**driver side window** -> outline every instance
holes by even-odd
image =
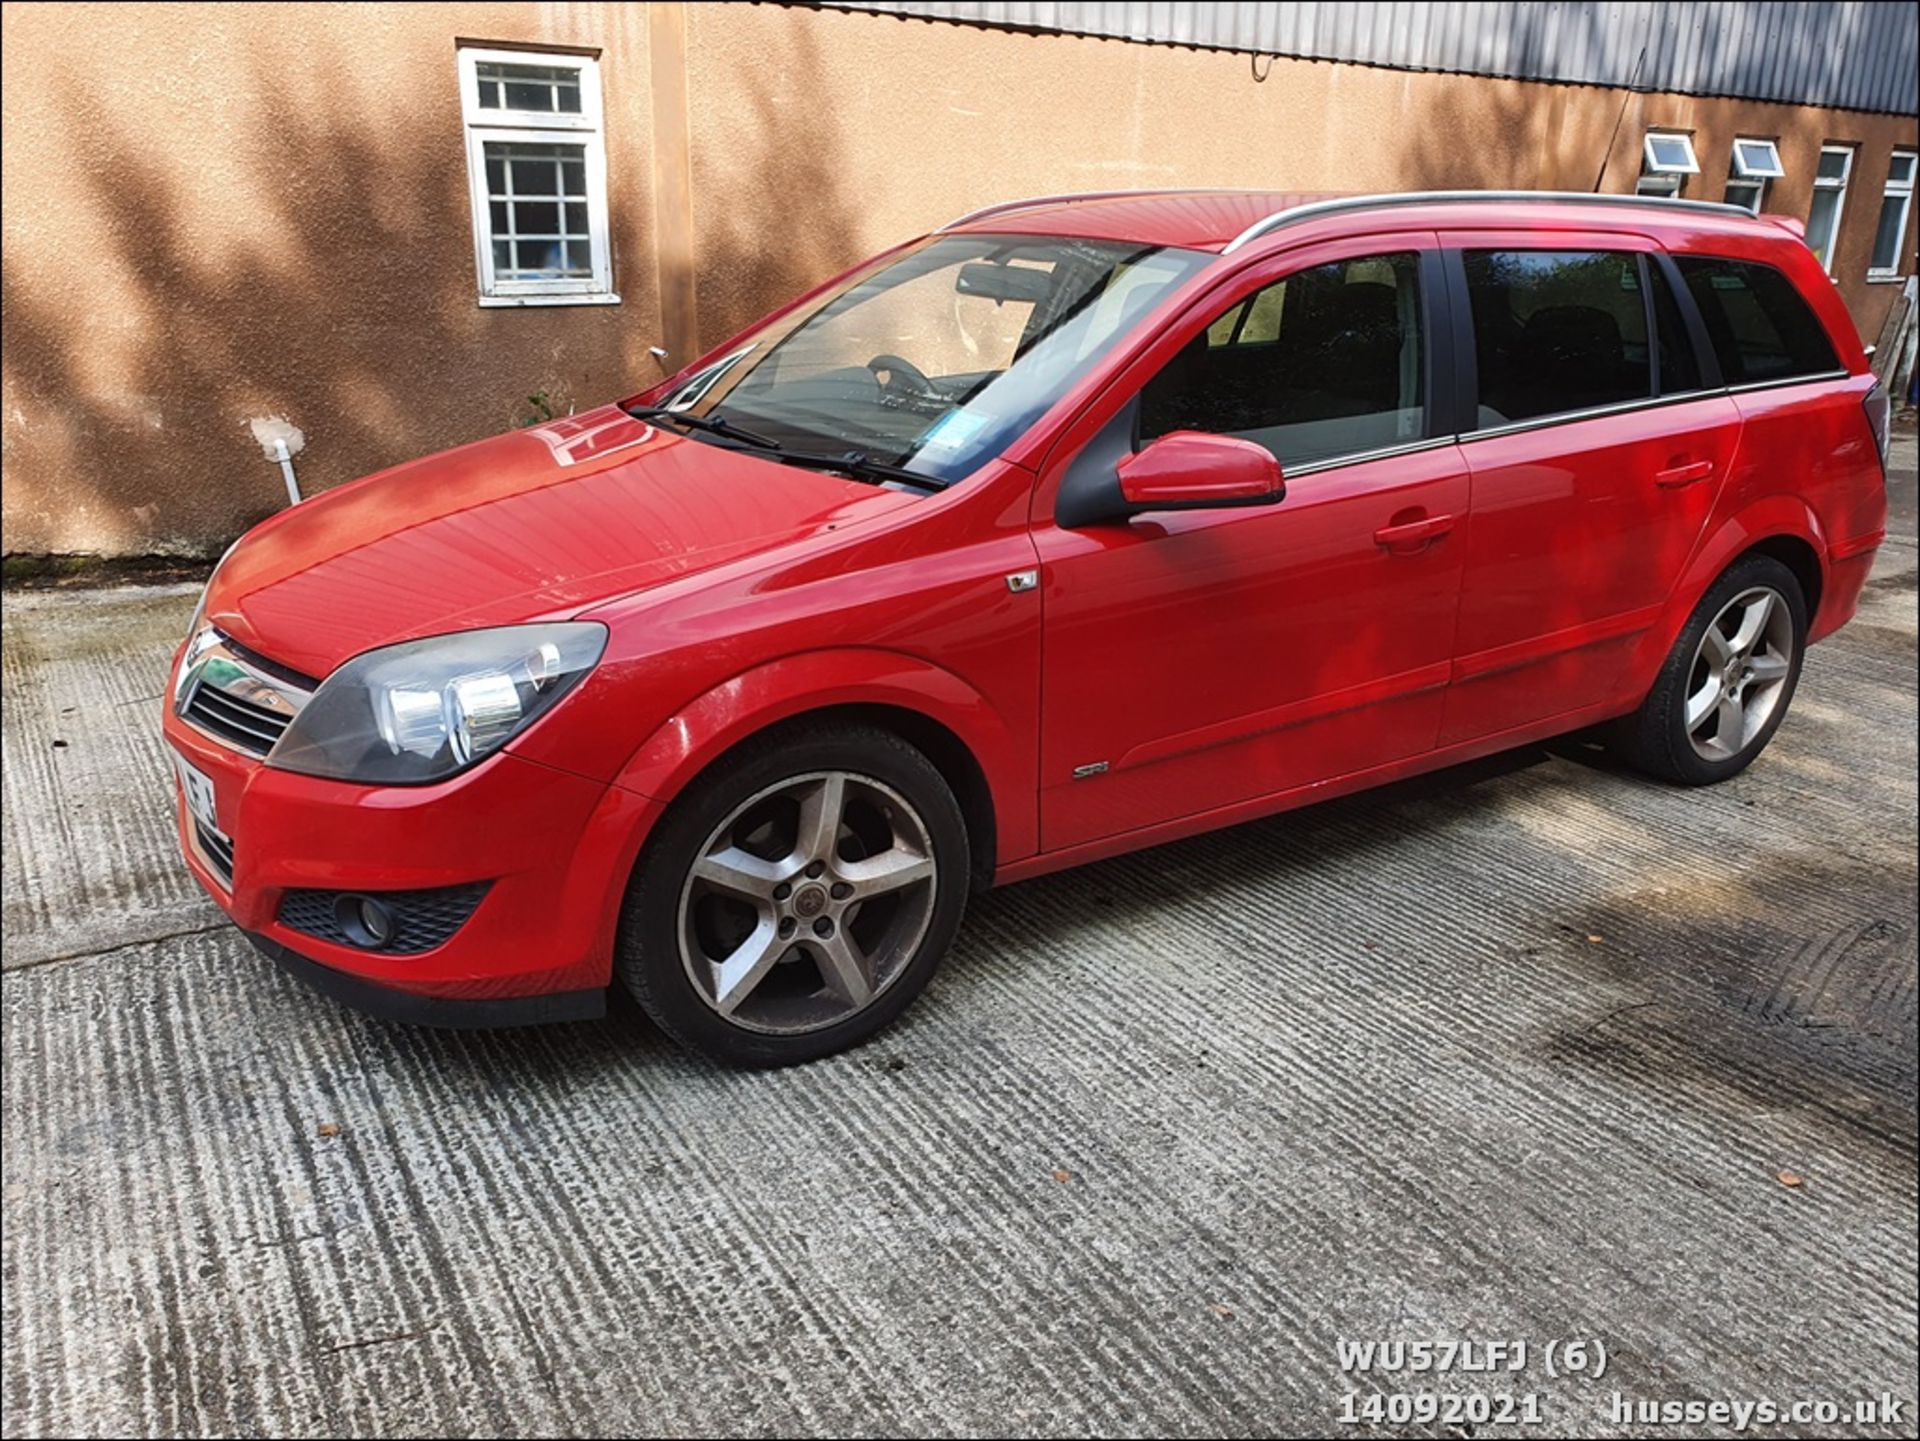
[[[1236,302],[1202,331],[1144,387],[1141,396],[1142,441],[1176,430],[1195,430],[1236,436],[1267,447],[1285,468],[1405,444],[1425,435],[1424,366],[1418,255],[1402,253],[1340,261],[1295,273]]]

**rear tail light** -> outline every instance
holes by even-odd
[[[1883,383],[1876,379],[1872,387],[1864,398],[1863,405],[1878,449],[1883,471],[1886,467],[1890,442],[1891,398]]]

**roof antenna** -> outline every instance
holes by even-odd
[[[1592,188],[1592,193],[1600,193],[1606,167],[1617,139],[1629,100],[1634,92],[1647,51],[1647,44],[1643,42],[1627,87],[1608,146],[1604,152]]]

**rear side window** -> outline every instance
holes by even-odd
[[[1383,449],[1421,439],[1425,433],[1418,257],[1410,252],[1342,261],[1298,272],[1243,299],[1215,318],[1141,390],[1141,424],[1143,440],[1181,429],[1238,436],[1263,445],[1287,467]]]
[[[1676,257],[1676,262],[1701,315],[1727,385],[1763,382],[1840,370],[1841,365],[1827,335],[1813,311],[1788,278],[1773,267],[1759,263],[1707,257]]]
[[[1472,313],[1478,374],[1478,428],[1490,428],[1534,418],[1651,398],[1655,389],[1638,255],[1625,252],[1528,251],[1465,251],[1463,255]]]

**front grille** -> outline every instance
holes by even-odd
[[[195,840],[203,858],[230,890],[232,885],[234,858],[234,844],[233,839],[223,836],[195,818],[193,825]]]
[[[393,939],[378,949],[383,954],[418,954],[443,944],[470,918],[491,884],[486,881],[457,886],[409,891],[346,892],[335,890],[290,890],[283,895],[278,912],[280,923],[292,929],[338,945],[366,949],[349,936],[337,920],[336,904],[343,896],[365,894],[387,905],[397,922]]]
[[[198,684],[194,689],[182,714],[190,722],[244,750],[263,757],[291,723],[291,717],[254,704],[206,684]]]
[[[311,698],[319,683],[253,652],[215,628],[206,626],[190,641],[180,682],[183,691],[178,710],[182,718],[203,732],[235,748],[264,757],[290,725],[293,717]]]

